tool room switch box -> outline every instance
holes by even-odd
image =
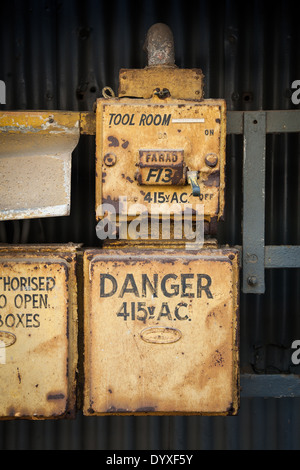
[[[110,205],[117,215],[128,211],[129,216],[133,204],[135,209],[139,206],[150,214],[155,207],[159,207],[163,215],[165,207],[183,210],[189,205],[193,211],[198,211],[197,204],[204,205],[204,217],[209,221],[214,217],[217,221],[223,214],[224,206],[226,122],[226,106],[224,100],[214,100],[210,99],[198,101],[167,98],[163,100],[155,97],[151,99],[140,99],[118,98],[97,100],[96,120],[96,217],[100,220],[109,209],[105,205]],[[190,182],[192,172],[195,176],[197,189],[195,193]],[[124,204],[124,196],[126,196],[126,208]]]

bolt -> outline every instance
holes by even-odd
[[[240,97],[238,92],[234,91],[231,96],[231,99],[234,101],[238,101]]]
[[[252,92],[244,92],[242,96],[243,100],[246,102],[251,102],[253,98]]]
[[[257,284],[257,280],[256,276],[249,276],[247,280],[248,284],[249,285],[253,287]]]
[[[210,153],[205,156],[205,163],[210,167],[215,167],[217,165],[218,161],[218,156],[214,153]]]
[[[104,157],[104,164],[108,166],[114,166],[116,164],[117,158],[115,154],[111,153],[107,153]]]

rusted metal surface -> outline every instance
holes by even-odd
[[[64,134],[72,134],[78,132],[80,116],[78,112],[54,111],[31,111],[5,111],[0,113],[0,133],[2,140],[5,135],[16,134],[40,133],[45,134],[55,134],[59,135]]]
[[[95,112],[81,112],[80,115],[80,133],[83,135],[95,135],[96,131],[96,117]]]
[[[179,240],[174,239],[172,232],[170,237],[171,238],[162,242],[161,238],[157,240],[151,240],[151,244],[150,242],[145,243],[145,240],[141,239],[128,239],[124,240],[118,239],[114,240],[112,239],[108,239],[103,241],[103,248],[108,249],[135,249],[137,248],[144,251],[153,250],[163,250],[167,249],[178,250],[185,250],[186,248],[185,239]],[[217,249],[219,248],[217,240],[212,238],[206,238],[204,241],[203,248],[208,249]]]
[[[70,244],[64,245],[0,246],[0,419],[15,419],[20,418],[29,419],[74,418],[76,409],[76,377],[78,360],[77,341],[78,332],[77,305],[76,252],[79,246]]]
[[[147,53],[147,58],[148,66],[153,66],[164,65],[171,66],[175,64],[175,58],[174,41],[173,34],[171,30],[166,24],[162,23],[156,23],[149,28],[144,45],[144,49]]]
[[[54,117],[53,113],[25,112],[7,112],[0,115],[0,220],[6,220],[70,215],[71,189],[71,155],[78,142],[80,134],[78,115],[66,113],[57,113]]]
[[[147,54],[147,60],[148,66],[143,69],[121,69],[119,73],[119,97],[127,96],[130,97],[149,98],[153,96],[157,96],[161,99],[168,97],[180,99],[194,99],[198,100],[203,99],[203,74],[201,69],[179,69],[175,64],[175,59],[174,40],[172,30],[165,24],[161,23],[157,23],[149,28],[144,45],[144,49]]]
[[[209,221],[214,218],[218,219],[223,215],[224,205],[226,122],[225,100],[186,101],[169,98],[162,100],[156,97],[150,100],[121,99],[117,98],[109,100],[101,99],[97,100],[96,125],[96,218],[103,216],[101,204],[111,204],[115,209],[117,214],[123,211],[118,198],[126,195],[128,212],[132,205],[141,205],[151,212],[151,205],[166,203],[170,205],[176,204],[179,210],[184,210],[187,204],[192,205],[192,210],[197,211],[197,204],[203,204],[205,218]],[[159,179],[171,177],[164,172],[150,175],[150,169],[144,168],[143,172],[148,171],[146,176],[141,176],[141,151],[143,159],[152,152],[152,159],[159,159],[160,154],[164,154],[166,159],[169,151],[183,156],[184,165],[187,170],[197,171],[201,195],[194,197],[187,179],[181,187],[177,181],[172,185],[167,185]],[[212,153],[216,156],[214,167],[207,159]],[[145,188],[139,183],[143,183],[153,183]],[[181,174],[180,183],[185,175]],[[157,169],[162,163],[158,162]],[[154,149],[158,154],[153,154]]]
[[[144,185],[151,185],[155,184],[162,185],[186,185],[186,168],[184,162],[183,150],[169,150],[139,150],[139,171],[136,177],[139,184]]]
[[[184,99],[190,99],[199,100],[203,99],[203,80],[204,76],[201,69],[182,69],[175,67],[157,66],[141,69],[121,69],[119,73],[119,88],[118,95],[121,97],[135,97],[148,99],[152,97],[157,91],[167,89],[171,98]]]
[[[19,134],[54,134],[58,135],[63,134],[77,134],[79,129],[81,134],[90,135],[95,135],[95,113],[92,111],[81,112],[73,111],[60,111],[56,110],[44,111],[0,111],[0,129],[1,143],[5,142],[2,137],[13,134]]]
[[[206,249],[189,253],[178,250],[155,250],[148,248],[129,249],[87,250],[84,255],[85,364],[84,415],[129,414],[198,414],[221,415],[236,414],[239,406],[238,333],[238,252],[233,249]]]

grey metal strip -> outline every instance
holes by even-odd
[[[226,124],[226,130],[227,134],[243,134],[244,123],[243,120],[244,116],[244,112],[242,111],[227,111]]]
[[[266,133],[281,133],[300,132],[300,110],[269,110],[265,111],[266,115]],[[227,111],[227,134],[243,134],[244,130],[244,115],[250,112],[238,111]]]
[[[241,392],[241,398],[254,398],[258,397],[269,398],[291,398],[300,397],[300,376],[292,374],[288,375],[272,374],[265,374],[261,375],[257,374],[241,374],[240,380]]]
[[[295,268],[300,267],[300,246],[264,246],[265,200],[265,159],[266,133],[300,132],[300,110],[273,110],[264,112],[254,111],[247,112],[241,111],[228,111],[227,116],[227,134],[244,134],[243,191],[243,282],[242,289],[244,293],[251,293],[260,294],[265,292],[264,279],[264,268]]]
[[[266,127],[266,112],[255,111],[253,112],[248,112],[244,114],[244,147],[243,182],[243,223],[242,227],[243,233],[243,292],[259,294],[264,293],[265,289],[264,278],[264,254],[265,234],[265,167]]]
[[[295,132],[300,132],[300,110],[274,110],[270,111],[267,111],[267,118],[266,133],[279,133],[286,132],[290,133]]]
[[[295,245],[289,246],[291,245],[274,246],[265,246],[265,268],[300,268],[300,246]]]

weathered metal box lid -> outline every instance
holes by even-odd
[[[219,415],[236,414],[239,406],[238,321],[238,252],[233,249],[204,249],[198,252],[188,252],[172,250],[117,250],[111,249],[91,250],[84,252],[84,270],[85,348],[84,365],[85,375],[84,398],[84,415],[119,414],[202,414]]]
[[[24,246],[0,246],[0,419],[24,418],[29,419],[66,418],[75,416],[76,394],[76,372],[78,359],[77,346],[77,301],[76,264],[76,245]]]

